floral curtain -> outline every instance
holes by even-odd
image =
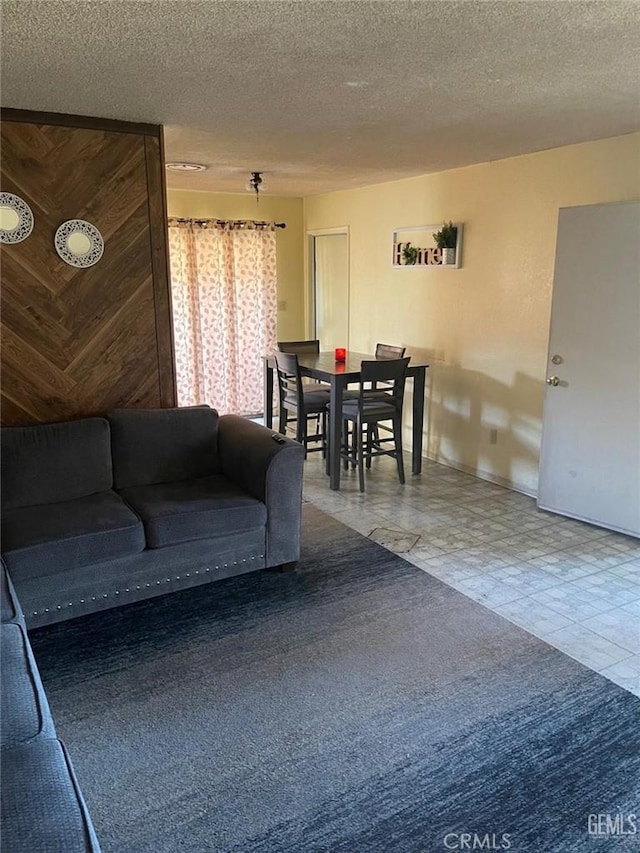
[[[169,219],[169,241],[178,406],[209,404],[220,412],[251,415],[263,412],[262,356],[276,349],[277,296],[276,283],[276,242],[273,228],[238,227],[241,223],[227,223],[214,220],[201,222]]]

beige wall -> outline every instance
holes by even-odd
[[[538,465],[558,208],[640,197],[640,134],[633,134],[375,186],[305,198],[305,227],[306,231],[348,225],[350,234],[350,348],[371,353],[376,342],[401,343],[423,351],[432,366],[429,374],[425,437],[429,456],[529,492],[537,489]],[[392,230],[450,220],[464,222],[462,269],[391,268]],[[497,443],[491,444],[491,430],[497,430]]]
[[[262,196],[257,207],[254,196],[248,194],[223,194],[203,192],[168,190],[168,216],[198,218],[255,219],[286,223],[286,229],[277,231],[278,319],[278,338],[282,340],[294,340],[304,337],[304,262],[303,199]]]

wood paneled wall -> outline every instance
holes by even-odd
[[[131,125],[113,121],[13,111],[2,112],[1,144],[2,190],[17,194],[31,206],[35,223],[31,235],[21,243],[2,246],[1,367],[2,423],[9,424],[50,421],[103,413],[116,406],[175,406],[175,391],[166,230],[166,211],[161,128],[153,125]],[[68,265],[55,252],[54,236],[58,227],[68,219],[85,219],[97,227],[105,240],[102,259],[93,266],[82,270]]]

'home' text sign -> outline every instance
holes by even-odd
[[[455,223],[457,230],[457,242],[454,250],[443,250],[436,247],[433,234],[441,228],[440,224],[395,229],[393,233],[392,262],[393,267],[437,267],[460,268],[461,257],[462,223]]]

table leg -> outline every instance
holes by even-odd
[[[329,461],[330,489],[339,491],[340,485],[340,454],[342,423],[342,408],[344,383],[340,375],[331,377],[330,396],[329,437]]]
[[[264,362],[263,384],[264,390],[264,420],[265,426],[272,430],[273,426],[273,369],[265,357]]]
[[[417,474],[421,473],[422,467],[422,449],[424,413],[426,368],[419,368],[413,376],[413,407],[412,442],[412,473]]]

